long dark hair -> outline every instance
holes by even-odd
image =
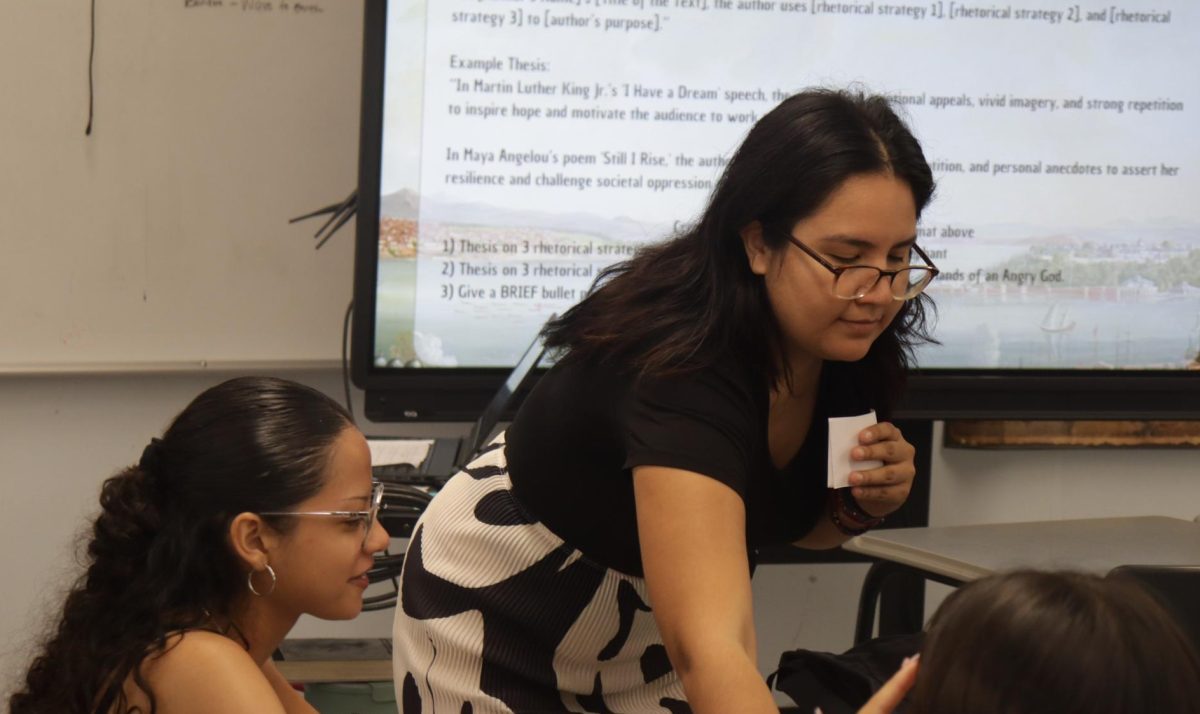
[[[810,90],[790,97],[755,123],[729,162],[698,222],[667,242],[643,248],[631,259],[602,271],[595,291],[546,327],[547,345],[559,349],[563,359],[606,359],[631,366],[640,374],[666,374],[704,368],[721,351],[731,351],[773,381],[780,377],[782,341],[761,278],[751,273],[739,231],[756,220],[764,225],[764,241],[778,249],[796,222],[812,215],[832,192],[854,175],[889,172],[911,187],[918,217],[933,195],[934,180],[919,143],[883,97],[833,90]],[[873,345],[866,360],[872,369],[862,370],[882,387],[900,385],[914,345],[929,338],[925,326],[926,296],[905,303],[895,321]]]
[[[908,711],[912,714],[1126,714],[1134,711],[1161,714],[1195,714],[1200,711],[1200,658],[1180,628],[1156,600],[1132,581],[1081,574],[1020,571],[978,580],[952,593],[933,618],[923,648],[917,681]]]
[[[332,443],[352,421],[342,406],[313,389],[281,379],[248,377],[226,381],[203,392],[177,416],[161,439],[151,441],[139,463],[106,480],[101,489],[99,514],[86,547],[86,570],[67,595],[60,621],[26,674],[24,686],[10,697],[11,714],[62,712],[109,714],[129,709],[122,689],[129,675],[149,696],[151,713],[156,709],[155,697],[142,676],[140,662],[165,648],[170,633],[202,626],[214,615],[228,618],[232,604],[245,586],[245,573],[226,541],[229,524],[240,513],[288,509],[319,491]],[[281,519],[278,527],[288,528],[288,519]]]

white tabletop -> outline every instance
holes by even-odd
[[[1200,523],[1161,516],[1126,517],[880,530],[855,537],[842,546],[845,550],[896,562],[964,582],[995,573],[1018,568],[1065,569],[1103,574],[1120,565],[1200,565]]]

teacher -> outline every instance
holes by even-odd
[[[916,344],[926,340],[924,289],[938,272],[916,244],[917,222],[934,190],[932,175],[918,142],[882,97],[813,89],[790,97],[755,124],[729,162],[698,222],[602,273],[596,290],[546,328],[547,343],[560,359],[533,390],[508,430],[439,492],[415,529],[408,551],[394,627],[395,672],[403,712],[777,712],[757,667],[750,580],[757,547],[788,542],[809,549],[829,549],[875,525],[906,501],[915,472],[913,446],[885,420],[860,432],[852,458],[883,463],[850,473],[850,489],[827,489],[827,418],[875,411],[885,419]]]

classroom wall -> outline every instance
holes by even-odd
[[[341,399],[341,375],[335,368],[279,368],[293,361],[330,364],[338,356],[341,314],[350,295],[352,224],[320,252],[311,250],[317,221],[290,227],[287,218],[342,198],[355,181],[360,4],[340,0],[292,2],[293,12],[244,11],[236,2],[219,11],[206,5],[154,0],[100,3],[96,27],[95,132],[85,137],[90,22],[87,4],[78,0],[0,3],[0,692],[8,693],[77,572],[76,539],[93,513],[101,480],[138,457],[148,440],[198,391],[234,373],[218,369],[180,371],[182,364],[257,362],[259,371],[296,378]],[[1191,518],[1200,513],[1196,451],[934,451],[931,520],[936,525],[1152,513]],[[798,647],[839,651],[849,646],[863,565],[764,565],[754,578],[761,669],[771,669],[782,650]],[[305,619],[295,636],[379,636],[390,632],[391,611],[367,614],[352,623],[324,623]],[[369,426],[370,433],[403,433],[396,426]],[[322,13],[295,13],[294,6],[322,6]],[[450,434],[461,425],[437,425],[431,433]]]
[[[46,619],[54,614],[64,588],[78,572],[74,557],[77,534],[95,508],[99,485],[106,476],[137,459],[143,447],[192,396],[232,373],[181,373],[0,377],[0,565],[6,573],[0,591],[0,690],[7,693],[25,666],[34,640],[44,632]],[[941,525],[1097,516],[1156,514],[1190,518],[1200,515],[1200,483],[1195,450],[1149,450],[967,451],[934,447],[931,523]],[[783,650],[799,647],[840,651],[850,646],[858,589],[866,566],[846,565],[770,565],[761,567],[754,580],[760,668],[769,672]],[[353,622],[327,623],[306,618],[297,625],[295,636],[387,636],[392,612],[367,613]],[[336,370],[275,372],[306,383],[342,400],[341,376]],[[431,425],[425,433],[448,435],[462,428],[458,425]],[[367,425],[371,433],[404,433],[394,425]],[[354,390],[355,407],[361,411],[362,394]],[[941,442],[941,424],[935,430],[935,444]]]
[[[363,4],[345,0],[230,2],[38,0],[0,3],[0,173],[0,372],[95,369],[123,365],[316,362],[332,363],[338,356],[341,317],[351,297],[352,224],[317,252],[313,236],[323,220],[289,224],[290,219],[342,200],[356,187]],[[86,134],[90,105],[94,111],[91,134]]]

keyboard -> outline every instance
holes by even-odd
[[[415,465],[404,463],[372,466],[372,474],[375,479],[385,483],[389,483],[437,488],[443,485],[448,478],[444,476],[422,473]]]

